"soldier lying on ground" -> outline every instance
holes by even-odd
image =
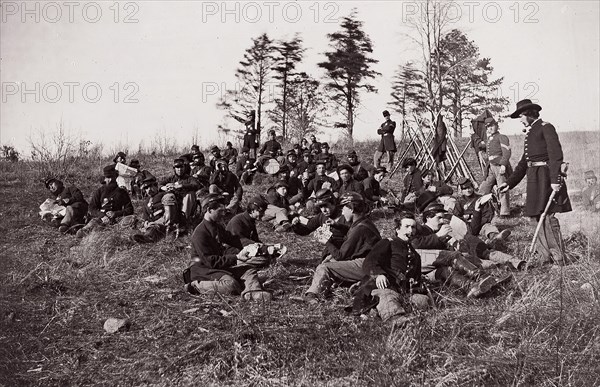
[[[423,225],[417,225],[415,237],[410,241],[422,258],[422,272],[428,275],[428,279],[446,281],[451,285],[466,290],[468,297],[478,297],[488,292],[494,287],[502,283],[510,277],[501,279],[486,275],[482,272],[483,264],[481,259],[474,254],[464,254],[459,251],[451,251],[451,227],[445,223],[444,218],[446,212],[440,203],[432,202],[423,210]],[[483,242],[472,249],[491,260],[497,259],[503,263],[509,262],[518,269],[523,262],[499,252],[487,250]]]

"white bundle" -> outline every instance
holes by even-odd
[[[322,243],[326,243],[331,237],[333,234],[331,230],[330,224],[326,223],[321,226],[314,231],[313,234],[314,238],[318,241]]]

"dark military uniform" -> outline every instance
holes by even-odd
[[[525,209],[525,216],[535,217],[542,214],[552,191],[551,184],[562,184],[550,208],[548,213],[557,213],[568,212],[572,210],[565,181],[561,173],[561,166],[563,162],[563,153],[556,130],[552,124],[537,119],[531,126],[525,137],[524,152],[514,171],[507,180],[507,184],[512,189],[527,175],[527,195]]]
[[[394,133],[396,126],[396,122],[391,120],[386,120],[377,131],[381,136],[381,140],[377,150],[380,152],[386,152],[390,151],[395,152],[397,150],[394,137]]]
[[[256,226],[256,222],[247,212],[243,212],[236,215],[229,221],[227,225],[226,230],[233,235],[239,237],[241,241],[244,246],[249,244],[261,242],[259,238],[258,233]]]

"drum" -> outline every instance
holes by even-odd
[[[259,161],[259,165],[261,166],[262,172],[269,174],[276,174],[280,169],[280,165],[278,161],[276,159],[269,156],[262,156]]]

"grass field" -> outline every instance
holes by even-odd
[[[289,254],[260,274],[275,300],[269,304],[249,304],[236,297],[194,297],[182,291],[181,271],[189,264],[189,238],[149,245],[136,245],[127,238],[133,231],[95,232],[82,240],[62,235],[40,221],[37,206],[48,196],[37,166],[30,163],[0,163],[0,247],[2,252],[0,287],[0,385],[134,385],[369,386],[378,385],[471,386],[592,386],[600,384],[600,215],[582,212],[577,192],[583,185],[583,170],[592,169],[600,173],[598,132],[561,134],[566,160],[571,162],[570,190],[575,211],[559,216],[569,254],[579,260],[567,267],[549,266],[535,267],[516,273],[511,285],[485,298],[472,300],[445,287],[435,292],[438,308],[416,313],[417,319],[401,329],[387,325],[374,316],[354,317],[342,309],[352,301],[347,288],[339,287],[329,301],[312,307],[289,300],[306,290],[319,257],[320,247],[311,237],[275,234],[265,223],[258,227],[264,242],[286,244]],[[526,250],[535,227],[519,215],[497,223],[501,228],[511,227],[514,233],[505,250],[528,259]],[[66,181],[75,182],[89,197],[107,160],[84,160]],[[143,167],[162,177],[171,172],[170,159],[139,155]],[[113,334],[104,333],[103,324],[109,316],[131,320],[131,329]],[[375,220],[383,236],[390,236],[393,213],[378,213]],[[517,214],[524,199],[522,182],[511,197]],[[521,156],[522,138],[510,137],[514,147],[513,163]],[[370,158],[373,142],[356,145],[365,160]],[[267,178],[258,186],[247,187],[248,195],[266,190]],[[400,175],[384,183],[400,189]]]

